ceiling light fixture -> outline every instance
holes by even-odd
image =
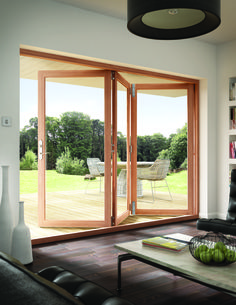
[[[129,31],[136,35],[147,38],[167,40],[180,39],[195,37],[211,32],[219,26],[221,21],[220,16],[220,0],[128,0],[128,24],[127,24]]]

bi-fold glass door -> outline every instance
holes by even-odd
[[[92,70],[85,71],[39,71],[39,79],[39,154],[38,158],[39,172],[38,187],[39,217],[39,226],[64,227],[104,227],[116,225],[129,216],[130,188],[130,92],[129,83],[118,74],[110,71]],[[74,167],[79,167],[86,160],[90,172],[85,181],[81,175],[76,184],[73,178],[78,176],[73,174]],[[121,155],[117,155],[117,145],[120,149]],[[64,179],[61,188],[59,185],[62,178]],[[54,117],[56,109],[59,115]],[[55,177],[55,167],[57,172]],[[58,188],[56,183],[58,178]]]
[[[198,167],[197,124],[198,107],[197,98],[197,89],[194,84],[177,82],[167,83],[155,82],[152,77],[152,83],[148,83],[149,77],[146,78],[146,83],[131,84],[132,75],[125,74],[104,70],[80,70],[54,71],[39,71],[39,126],[38,189],[39,222],[40,226],[56,227],[90,227],[88,228],[115,226],[121,223],[131,214],[144,215],[187,215],[196,214],[197,190],[197,183],[193,180],[198,176],[196,171]],[[161,95],[161,92],[170,90],[166,96],[171,96],[174,91],[183,90],[186,96],[187,112],[188,153],[187,188],[186,204],[182,209],[175,205],[171,208],[167,208],[163,205],[155,205],[155,200],[149,200],[150,193],[144,185],[144,181],[139,179],[138,172],[140,166],[148,166],[155,161],[157,154],[147,162],[139,162],[137,136],[139,127],[141,123],[140,112],[144,115],[143,106],[149,109],[147,126],[151,123],[154,111],[147,100],[143,103],[140,94]],[[82,166],[81,161],[89,159],[96,159],[97,174],[90,171],[86,181],[83,174],[73,179],[73,175],[60,172],[61,166],[68,159],[72,160],[72,168]],[[60,113],[59,118],[53,115],[55,109]],[[57,168],[57,174],[52,175],[55,167]],[[89,179],[94,175],[96,179]],[[63,183],[58,181],[63,178]],[[125,78],[129,75],[129,81]]]

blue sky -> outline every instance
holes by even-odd
[[[154,133],[160,133],[167,137],[171,134],[176,132],[177,128],[182,128],[187,121],[187,97],[175,98],[156,96],[145,94],[138,94],[138,135],[151,135]],[[98,119],[104,122],[104,111],[103,104],[104,98],[103,93],[103,89],[99,89],[72,85],[51,83],[47,83],[46,96],[47,102],[46,111],[48,116],[52,116],[59,117],[61,113],[68,111],[76,111],[85,113],[89,115],[91,119]],[[38,115],[37,105],[38,101],[38,88],[37,81],[32,80],[20,79],[20,129],[29,123],[29,119]],[[126,133],[126,93],[120,91],[118,94],[118,130],[125,135]]]

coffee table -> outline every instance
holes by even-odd
[[[118,255],[118,291],[121,290],[121,266],[122,262],[132,259],[134,259],[147,264],[174,274],[175,275],[183,277],[206,286],[231,295],[236,296],[236,263],[225,266],[210,266],[202,264],[193,258],[189,251],[188,247],[184,250],[180,252],[176,252],[169,250],[149,247],[142,245],[142,240],[135,241],[116,244],[114,247],[126,253]]]

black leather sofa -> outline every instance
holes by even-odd
[[[23,265],[21,263],[10,256],[0,252],[0,301],[1,305],[73,305],[132,305],[130,302],[115,295],[100,286],[58,266],[53,266],[42,270],[36,274],[30,271]]]
[[[203,218],[198,220],[197,223],[197,228],[198,230],[211,231],[217,233],[219,233],[236,236],[236,169],[231,170],[231,181],[230,185],[229,202],[228,209],[226,217],[226,219],[221,219],[215,218],[211,219]]]

